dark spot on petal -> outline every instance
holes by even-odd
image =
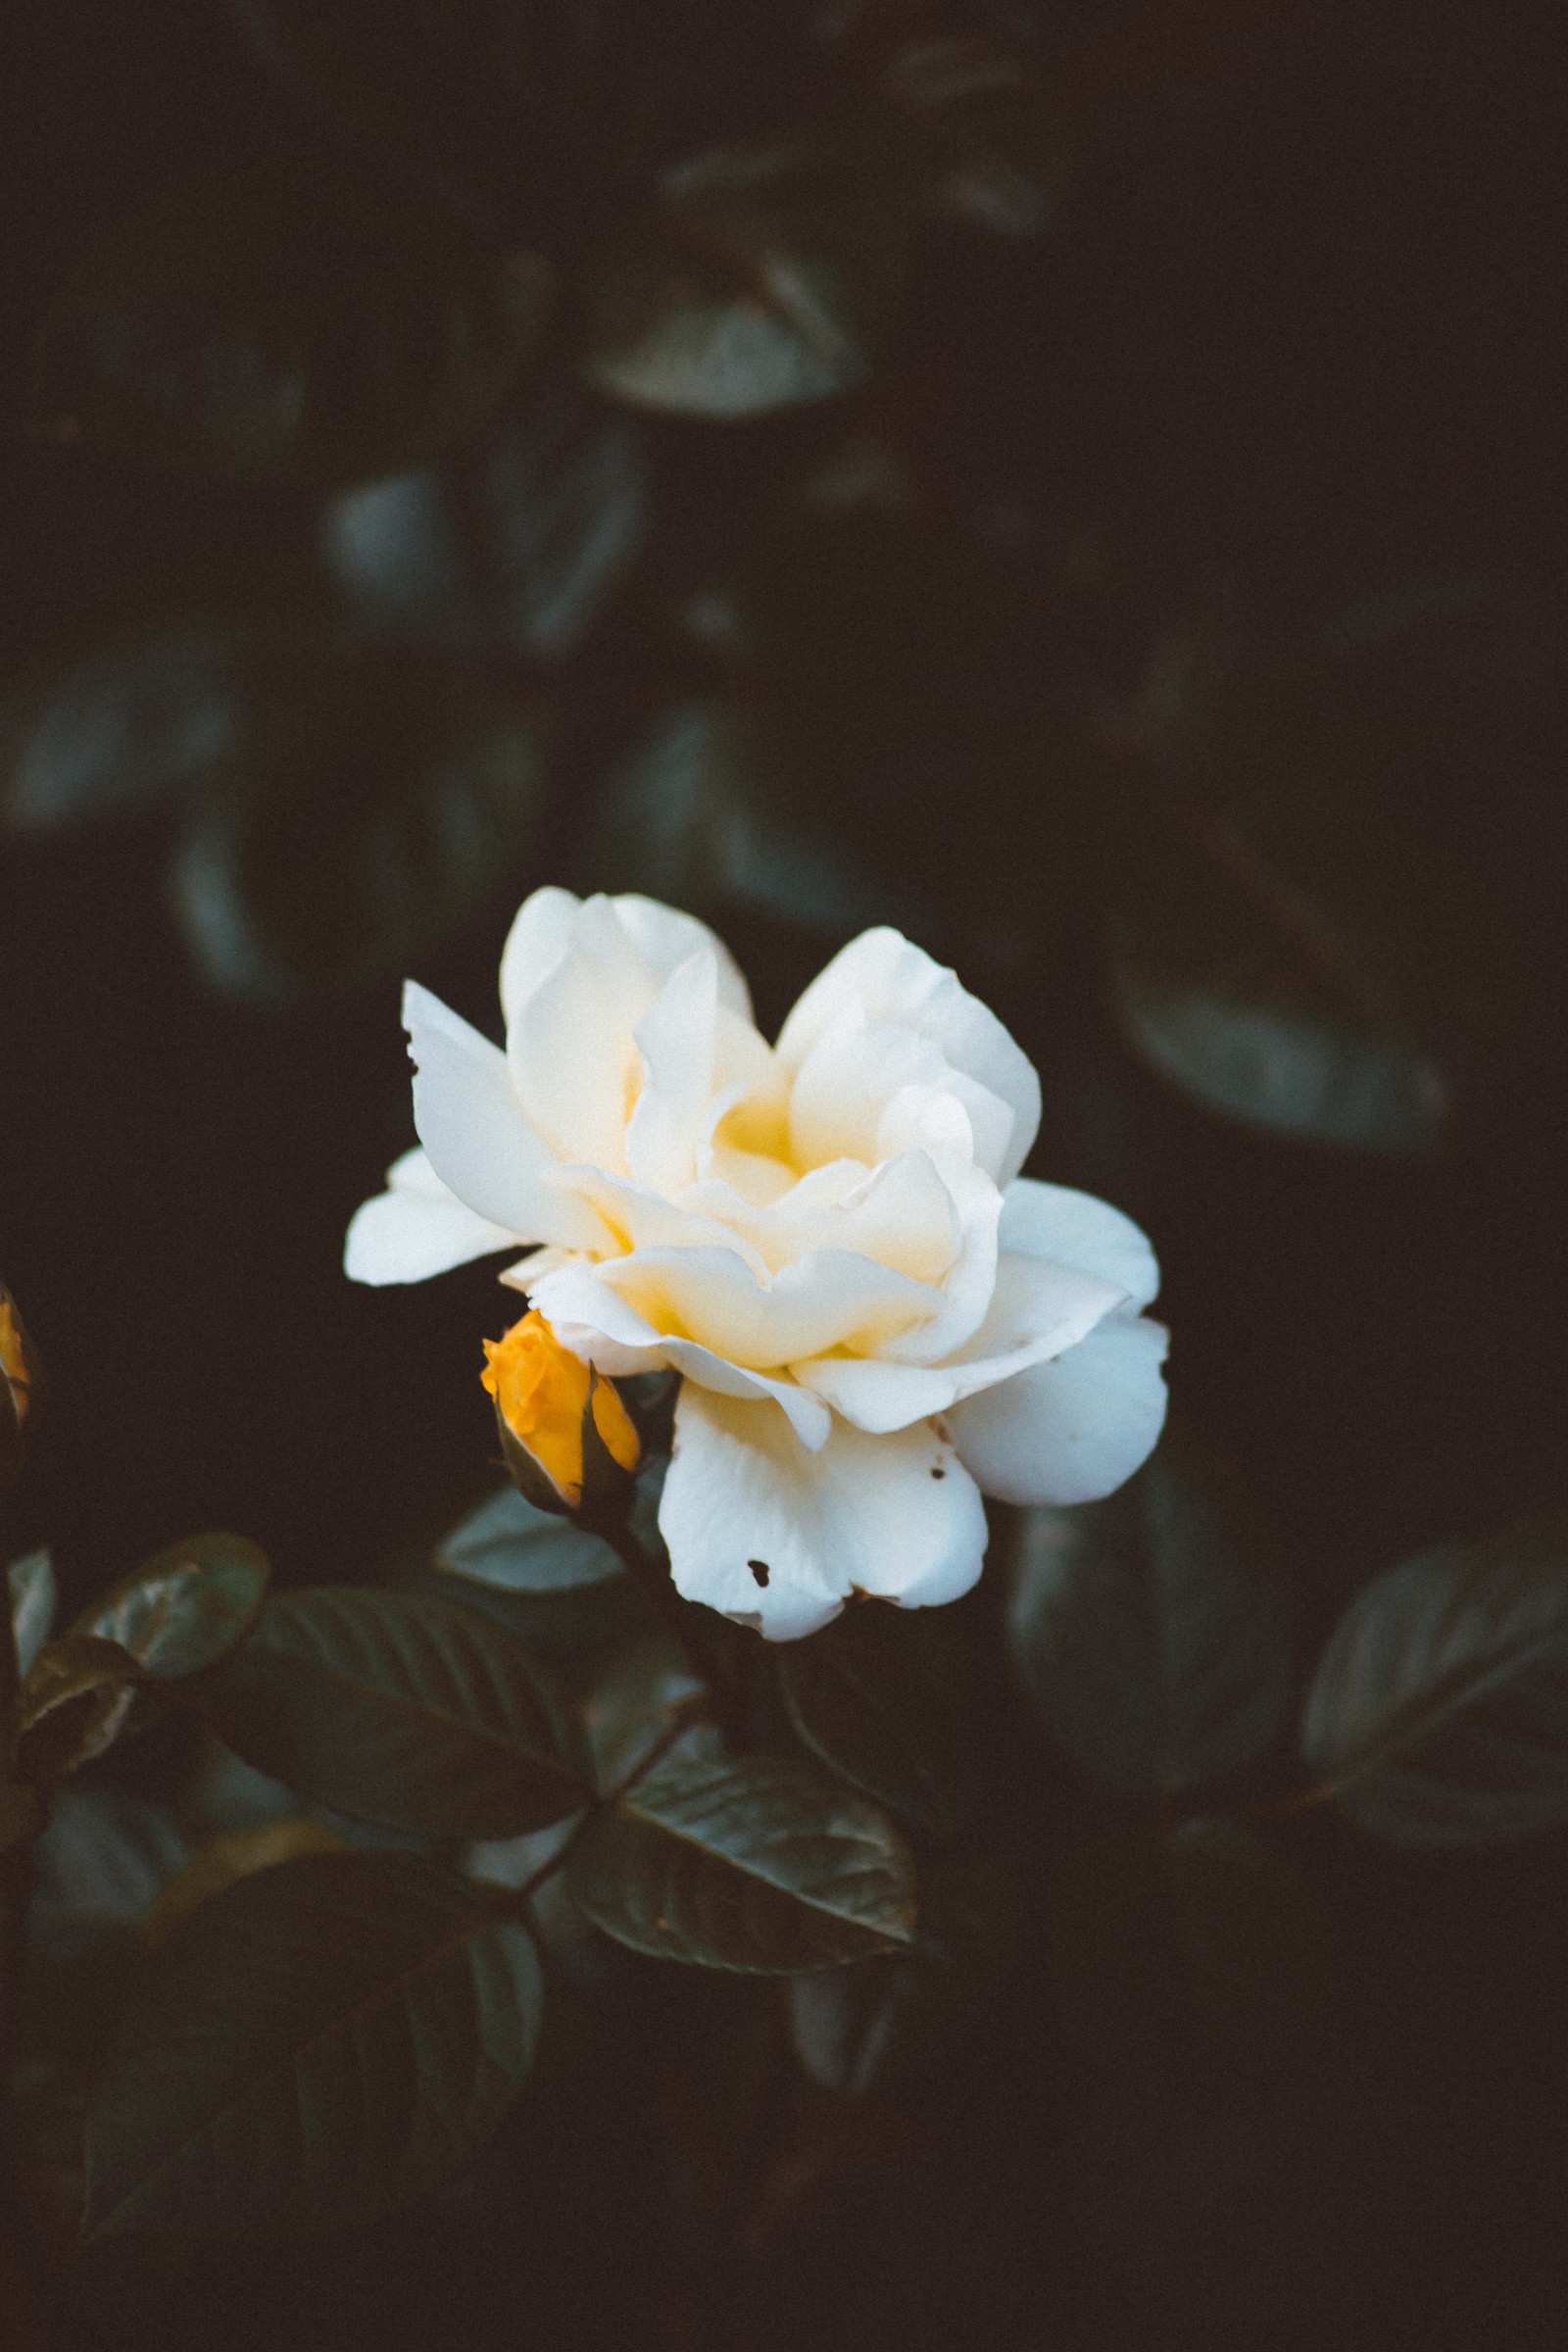
[[[938,1480],[944,1479],[946,1475],[946,1469],[940,1464],[932,1467],[930,1474],[933,1479]]]
[[[756,1583],[764,1589],[769,1583],[770,1569],[766,1562],[757,1559],[749,1559],[748,1565]]]

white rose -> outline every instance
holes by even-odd
[[[1106,1494],[1139,1468],[1163,1421],[1165,1331],[1141,1315],[1159,1281],[1152,1249],[1132,1221],[1092,1197],[1018,1176],[1038,1124],[1041,1098],[1034,1068],[993,1013],[895,930],[870,930],[847,947],[806,991],[771,1048],[755,1028],[747,986],[723,945],[697,919],[640,896],[587,899],[545,888],[518,911],[501,962],[505,1054],[412,982],[404,995],[419,1141],[350,1224],[348,1273],[374,1285],[421,1279],[493,1250],[537,1245],[500,1279],[526,1294],[568,1348],[612,1377],[669,1365],[683,1376],[660,1518],[678,1591],[780,1640],[806,1635],[835,1617],[853,1589],[915,1606],[955,1600],[977,1581],[987,1539],[981,1491],[1013,1502],[1074,1503]]]

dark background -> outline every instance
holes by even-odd
[[[405,967],[492,1033],[495,961],[516,901],[539,882],[650,888],[719,921],[771,1027],[828,951],[866,920],[900,921],[1002,1010],[1042,1070],[1047,1113],[1031,1172],[1100,1190],[1145,1222],[1162,1257],[1177,1401],[1250,1475],[1279,1517],[1311,1630],[1389,1559],[1563,1494],[1568,1369],[1562,1087],[1562,40],[1554,13],[1430,5],[983,6],[961,22],[1038,75],[1054,143],[1044,227],[990,236],[951,208],[923,214],[897,329],[868,385],[841,399],[722,424],[569,390],[563,447],[624,431],[639,488],[602,493],[626,539],[564,635],[515,616],[533,590],[487,558],[482,485],[458,584],[418,590],[415,558],[390,559],[368,618],[322,559],[322,514],[357,468],[263,480],[38,430],[34,342],[103,227],[213,161],[264,156],[291,181],[351,163],[400,191],[456,177],[502,239],[543,243],[563,271],[687,152],[832,114],[838,68],[807,7],[527,9],[329,12],[344,87],[369,90],[374,148],[279,85],[218,1],[31,0],[7,12],[0,566],[9,760],[81,662],[195,618],[255,645],[291,626],[307,652],[252,696],[221,784],[228,806],[282,808],[246,873],[273,923],[327,872],[340,769],[370,807],[400,727],[336,755],[390,679],[449,669],[541,726],[549,781],[528,823],[455,908],[337,968],[331,897],[270,961],[194,951],[171,862],[198,802],[190,775],[0,835],[0,1262],[49,1367],[53,1396],[12,1544],[48,1540],[73,1598],[198,1525],[233,1526],[265,1544],[285,1581],[362,1580],[418,1551],[492,1476],[477,1343],[507,1317],[485,1266],[406,1293],[353,1289],[339,1271],[346,1219],[412,1137],[396,986]],[[835,2170],[747,2255],[721,2321],[687,2309],[653,2097],[627,2121],[612,2093],[626,2052],[582,2041],[546,2166],[526,2134],[431,2218],[348,2246],[231,2261],[195,2286],[121,2254],[92,2346],[596,2343],[1553,2345],[1563,2341],[1567,1936],[1563,1838],[1473,1858],[1396,1854],[1314,1821],[1299,1836],[1333,1894],[1339,2010],[1298,2138],[1257,2191],[1233,2189],[1223,2131],[1178,2158],[1132,2092],[1089,2132],[1036,2048],[1027,1983],[897,2131],[858,2110]],[[1372,851],[1345,854],[1371,916],[1423,929],[1429,962],[1484,1000],[1441,1148],[1405,1157],[1262,1133],[1166,1082],[1117,1020],[1100,925],[1125,872],[1161,863],[1149,785],[1190,757],[1220,783],[1313,762],[1313,822],[1377,804]],[[745,871],[689,841],[680,779],[628,795],[623,780],[669,713],[718,699],[770,739],[742,781],[809,867]],[[712,2017],[677,1990],[616,2031],[666,2036],[669,2069],[726,2080]],[[488,433],[543,434],[530,388],[435,458],[453,480]],[[526,52],[514,85],[472,67],[504,16]],[[354,687],[298,678],[346,630]],[[293,752],[286,705],[327,713]],[[572,305],[553,366],[571,382]],[[849,491],[801,492],[836,465]]]

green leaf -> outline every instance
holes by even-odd
[[[606,1542],[564,1519],[536,1508],[510,1485],[477,1508],[445,1539],[436,1554],[437,1564],[448,1572],[508,1591],[542,1592],[565,1592],[621,1573],[621,1563]]]
[[[1263,1753],[1286,1718],[1294,1670],[1293,1625],[1269,1553],[1234,1485],[1169,1434],[1144,1472],[1108,1500],[1068,1510],[1035,1509],[1021,1514],[1019,1567],[1007,1622],[1016,1670],[1051,1734],[1091,1782],[1129,1798],[1179,1790],[1240,1771]]]
[[[153,2230],[224,2237],[282,2231],[318,2237],[396,2211],[449,2180],[488,2139],[530,2071],[542,2000],[538,1959],[524,1927],[487,1912],[471,1887],[407,1856],[367,1852],[302,1857],[239,1881],[194,1912],[170,1941],[123,2019],[88,2116],[88,2234]]]
[[[61,1641],[44,1642],[18,1697],[19,1768],[24,1777],[40,1782],[63,1776],[107,1750],[122,1729],[138,1686],[150,1679],[139,1661],[115,1641],[74,1633]]]
[[[675,1753],[712,1761],[721,1751],[716,1730],[692,1711],[705,1690],[676,1642],[662,1633],[617,1653],[595,1680],[583,1703],[583,1719],[600,1793],[608,1793],[627,1778],[666,1732],[677,1710],[685,1709],[692,1719],[677,1744]]]
[[[956,1666],[947,1630],[881,1602],[853,1603],[833,1624],[808,1640],[783,1646],[778,1658],[779,1681],[792,1718],[804,1740],[824,1763],[915,1827],[940,1838],[952,1836],[962,1823],[972,1797],[974,1735],[955,1686]]]
[[[794,2047],[806,2072],[824,2086],[852,2098],[891,2089],[948,2064],[984,2023],[1016,1958],[1017,1936],[1012,1893],[989,1868],[966,1865],[922,1876],[920,1917],[911,1945],[899,1953],[794,1979],[789,1989]]]
[[[274,1598],[248,1642],[220,1671],[203,1694],[215,1730],[245,1761],[303,1794],[355,1818],[435,1838],[501,1838],[543,1828],[581,1807],[589,1792],[577,1765],[568,1725],[542,1671],[522,1644],[497,1625],[449,1603],[413,1594],[324,1588]]]
[[[214,1666],[242,1641],[263,1609],[270,1578],[270,1566],[260,1548],[241,1537],[209,1531],[168,1549],[90,1604],[71,1629],[72,1638],[89,1637],[119,1644],[153,1675],[174,1680]]]
[[[670,177],[661,221],[602,254],[585,287],[590,328],[587,371],[598,387],[638,405],[685,416],[735,419],[842,395],[865,382],[891,322],[906,267],[903,228],[897,209],[850,185],[814,177],[793,150],[734,149],[700,157]]]
[[[712,1764],[673,1758],[660,1766],[596,1823],[568,1863],[568,1889],[587,1917],[615,1939],[654,1956],[745,1972],[789,1974],[852,1961],[907,1943],[914,1928],[915,1895],[912,1860],[890,1820],[813,1768],[764,1757]]]
[[[102,233],[51,309],[38,345],[32,413],[35,429],[50,438],[258,479],[334,482],[370,479],[425,462],[480,422],[537,357],[550,305],[549,271],[538,255],[510,253],[478,231],[318,155],[281,157],[272,147],[186,176]]]
[[[402,972],[434,943],[488,903],[531,844],[544,792],[538,718],[466,664],[357,636],[318,613],[307,629],[286,632],[257,650],[245,739],[223,790],[207,798],[192,817],[172,871],[175,912],[209,981],[230,996],[282,1005],[341,994]]]
[[[1568,1822],[1568,1528],[1541,1521],[1472,1544],[1437,1549],[1381,1574],[1356,1596],[1328,1642],[1306,1698],[1301,1740],[1306,1759],[1343,1811],[1361,1829],[1396,1844],[1421,1847],[1483,1847],[1544,1832]]]
[[[56,1607],[56,1584],[49,1550],[40,1548],[10,1564],[7,1576],[19,1677],[25,1679],[49,1634]]]
[[[10,1852],[13,1847],[34,1837],[43,1826],[45,1815],[36,1788],[25,1783],[0,1782],[0,1858]]]
[[[290,1818],[269,1821],[214,1838],[198,1848],[181,1871],[165,1886],[142,1923],[142,1939],[149,1948],[161,1947],[190,1914],[239,1880],[304,1855],[344,1851],[344,1840],[320,1822]]]

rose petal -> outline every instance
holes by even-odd
[[[953,1064],[937,1042],[898,1023],[869,1020],[862,1006],[851,1003],[813,1042],[797,1068],[789,1100],[789,1147],[798,1165],[808,1167],[841,1155],[873,1164],[886,1154],[879,1134],[883,1111],[901,1096],[920,1089],[956,1102],[968,1116],[971,1156],[989,1173],[1004,1164],[1016,1118],[1009,1105]]]
[[[476,1215],[440,1181],[420,1147],[404,1153],[387,1171],[387,1190],[364,1202],[351,1221],[345,1241],[344,1265],[349,1278],[376,1287],[423,1280],[494,1250],[515,1247],[515,1235]]]
[[[1039,1083],[1032,1064],[993,1012],[963,989],[954,972],[940,965],[889,927],[869,930],[844,949],[806,991],[784,1024],[776,1050],[787,1068],[798,1070],[811,1048],[848,1006],[858,1006],[870,1021],[899,1024],[934,1041],[952,1065],[1008,1106],[1014,1115],[1010,1137],[991,1174],[1004,1185],[1023,1163],[1038,1127],[1041,1106]]]
[[[1011,1183],[1004,1199],[999,1240],[1002,1249],[1084,1269],[1119,1286],[1135,1310],[1150,1304],[1159,1288],[1159,1270],[1152,1249],[1139,1227],[1126,1215],[1099,1199],[1076,1190],[1021,1178]]]
[[[790,1366],[796,1379],[857,1427],[872,1434],[899,1430],[931,1414],[945,1412],[961,1399],[1014,1379],[1019,1372],[1076,1348],[1122,1300],[1122,1292],[1095,1275],[1018,1255],[1004,1254],[998,1261],[998,1275],[991,1308],[973,1338],[943,1364],[929,1365],[831,1355]]]
[[[710,948],[694,954],[671,975],[634,1033],[642,1068],[642,1089],[625,1129],[625,1160],[631,1176],[637,1182],[668,1197],[695,1183],[698,1152],[706,1131],[707,1114],[714,1093],[717,1005],[717,965]]]
[[[415,1124],[435,1174],[473,1213],[521,1242],[551,1242],[586,1250],[609,1245],[602,1222],[583,1203],[543,1184],[542,1174],[553,1163],[549,1149],[530,1125],[514,1093],[505,1054],[428,992],[411,981],[404,990],[403,1017],[416,1070],[414,1086]]]
[[[947,1421],[959,1453],[985,1492],[1008,1502],[1065,1505],[1099,1499],[1126,1482],[1151,1453],[1163,1426],[1167,1398],[1161,1368],[1169,1343],[1163,1326],[1126,1311],[1107,1316],[1085,1340],[1054,1361],[1042,1363],[955,1406]]]
[[[731,1362],[753,1369],[776,1369],[841,1346],[861,1353],[930,1314],[938,1299],[931,1288],[850,1250],[811,1251],[784,1269],[765,1287],[734,1249],[670,1249],[655,1247],[608,1260],[598,1268],[598,1280],[628,1301],[651,1325],[690,1337]]]
[[[757,1628],[769,1640],[797,1639],[829,1622],[855,1588],[913,1606],[941,1604],[968,1591],[980,1574],[987,1533],[979,1493],[951,1446],[924,1425],[891,1438],[871,1438],[836,1422],[825,1446],[814,1454],[803,1450],[778,1415],[686,1385],[676,1404],[674,1451],[658,1513],[677,1591]]]
[[[706,1389],[733,1397],[777,1402],[802,1446],[813,1450],[825,1442],[832,1422],[822,1401],[793,1382],[739,1366],[684,1336],[661,1332],[581,1264],[547,1274],[530,1285],[529,1298],[546,1316],[564,1344],[612,1378],[668,1366]]]

